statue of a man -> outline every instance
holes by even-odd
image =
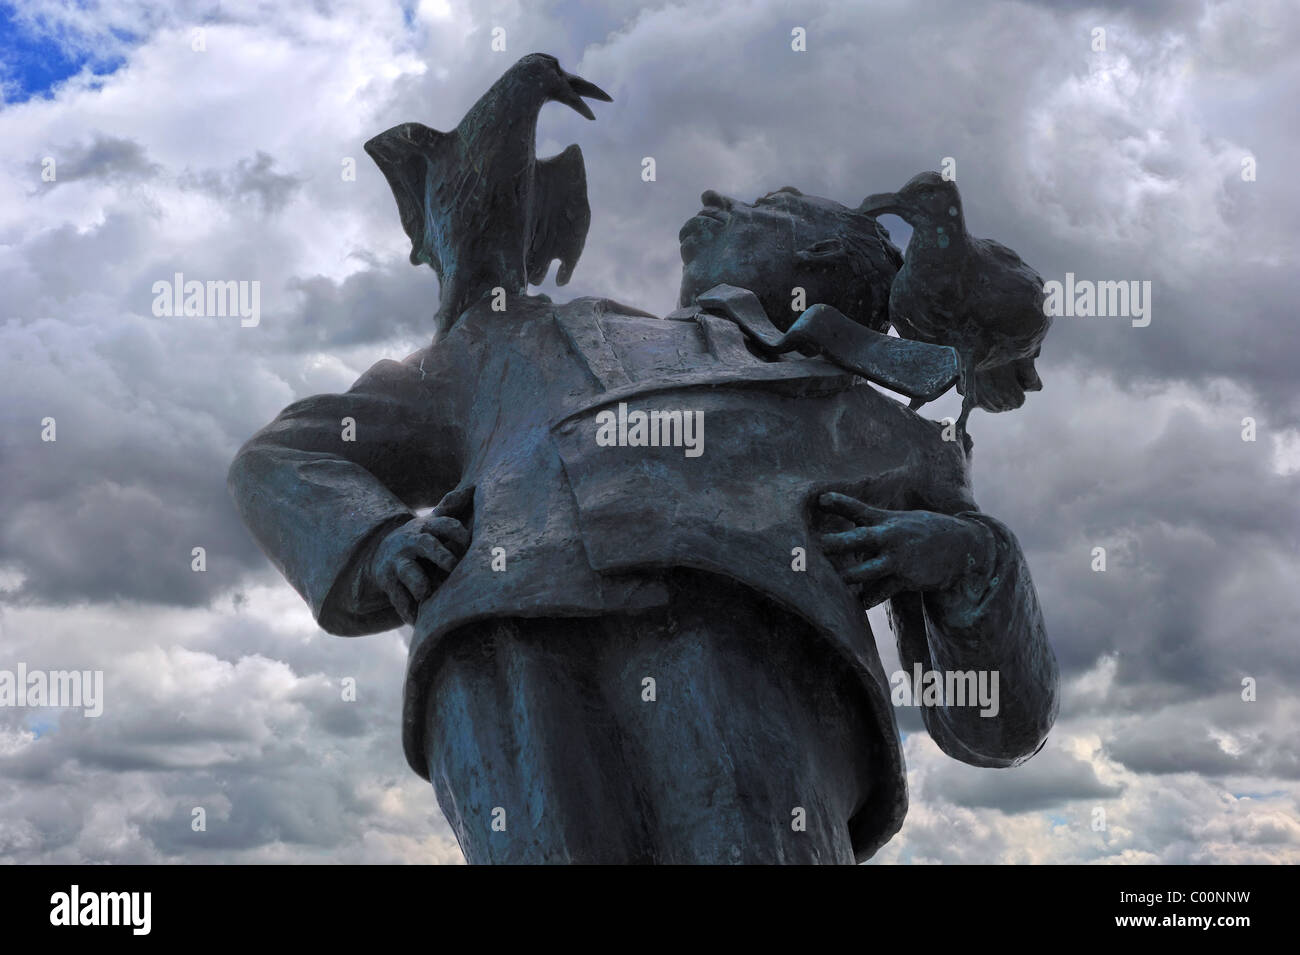
[[[488,298],[470,306],[437,342],[400,362],[380,361],[345,394],[314,396],[292,404],[239,452],[229,484],[246,524],[331,634],[358,635],[413,624],[404,718],[405,754],[415,771],[429,780],[469,862],[850,862],[867,858],[899,829],[907,806],[905,780],[890,694],[863,607],[887,599],[906,672],[995,672],[1000,695],[996,716],[974,705],[924,708],[927,729],[947,754],[978,766],[1011,766],[1038,750],[1056,714],[1056,666],[1021,550],[1008,528],[975,508],[964,449],[932,422],[821,357],[763,355],[734,323],[691,305],[699,293],[721,282],[754,291],[776,325],[788,326],[792,288],[880,330],[897,253],[873,218],[785,189],[750,205],[706,192],[703,211],[682,229],[682,309],[664,320],[601,298],[554,304],[543,296],[509,296],[502,312]],[[703,417],[703,453],[690,457],[682,446],[611,446],[596,435],[619,407]]]

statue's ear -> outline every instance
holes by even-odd
[[[795,255],[796,260],[805,264],[822,264],[830,266],[838,265],[847,261],[849,257],[849,251],[844,241],[841,237],[836,236],[819,240],[811,245],[797,251]]]
[[[381,170],[393,191],[402,225],[412,243],[411,264],[429,263],[441,278],[443,265],[438,260],[426,231],[433,223],[428,223],[425,206],[425,188],[431,165],[437,170],[447,148],[448,135],[417,123],[404,123],[385,131],[365,143],[364,148]]]

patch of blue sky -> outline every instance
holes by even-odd
[[[45,713],[35,713],[29,716],[26,722],[27,727],[37,739],[57,729],[57,715],[51,712]]]
[[[0,2],[0,101],[5,105],[25,102],[36,97],[51,97],[59,83],[88,69],[92,75],[102,77],[111,74],[122,66],[126,59],[117,50],[135,40],[128,32],[114,29],[109,32],[116,52],[109,53],[98,49],[102,45],[92,42],[67,42],[21,18],[13,6]]]
[[[1232,792],[1231,794],[1234,798],[1241,799],[1268,800],[1289,797],[1290,793],[1285,790],[1277,789],[1279,790],[1261,791],[1252,791]]]

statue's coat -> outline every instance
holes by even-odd
[[[816,544],[811,504],[825,490],[843,491],[878,507],[964,514],[990,528],[997,540],[998,564],[986,593],[900,594],[890,605],[904,668],[998,670],[1001,712],[989,719],[972,707],[922,709],[929,732],[946,753],[977,766],[1010,766],[1036,752],[1056,716],[1056,668],[1024,557],[1013,535],[999,522],[978,512],[970,490],[965,452],[933,423],[827,361],[787,354],[774,362],[755,356],[732,321],[687,310],[663,320],[600,298],[554,305],[544,297],[510,296],[506,312],[494,312],[486,299],[470,307],[438,342],[400,362],[380,361],[345,394],[314,396],[294,403],[240,449],[228,481],[241,515],[267,553],[331,634],[356,635],[392,629],[401,622],[382,594],[367,589],[361,569],[382,535],[457,487],[475,486],[471,546],[457,567],[420,611],[410,649],[404,718],[404,748],[412,768],[427,778],[422,699],[442,638],[463,625],[488,618],[597,615],[657,606],[666,599],[659,577],[666,568],[691,568],[735,579],[802,617],[857,676],[881,731],[880,784],[851,824],[855,855],[865,860],[898,829],[906,810],[905,776],[888,686],[863,608]],[[680,447],[600,447],[596,441],[596,413],[621,402],[632,408],[704,411],[705,443],[702,457],[687,457]],[[356,441],[341,440],[343,417],[356,420]],[[807,552],[807,571],[791,569],[796,546]],[[507,570],[492,571],[493,549],[503,548]]]

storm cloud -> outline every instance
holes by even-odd
[[[1046,278],[1151,281],[1152,320],[1058,317],[1037,364],[1045,386],[1012,414],[973,414],[975,498],[1021,539],[1066,681],[1061,716],[1043,752],[1017,770],[977,770],[941,755],[911,713],[901,714],[914,808],[877,862],[1300,862],[1297,616],[1300,542],[1300,338],[1292,330],[1300,196],[1291,184],[1300,12],[1285,0],[1128,5],[1097,3],[774,3],[425,2],[405,7],[345,1],[255,7],[127,3],[72,12],[53,2],[18,3],[18,26],[87,65],[40,96],[20,97],[10,77],[18,51],[0,50],[0,497],[0,664],[104,669],[105,715],[0,709],[0,858],[9,861],[456,861],[460,855],[429,788],[405,766],[398,727],[406,632],[349,640],[326,636],[240,526],[223,484],[238,445],[296,397],[345,389],[377,359],[402,357],[428,341],[439,290],[432,270],[412,267],[391,192],[360,143],[400,121],[448,129],[515,58],[540,49],[613,94],[593,124],[554,104],[540,118],[539,154],[581,143],[593,215],[586,251],[569,286],[536,289],[559,300],[598,294],[662,314],[674,308],[681,266],[674,237],[707,188],[748,200],[787,184],[850,205],[954,159],[970,231],[1011,245]],[[261,282],[261,321],[153,315],[153,284],[185,278]],[[898,665],[882,615],[871,613],[888,672]],[[496,27],[506,30],[507,52],[490,49]],[[806,30],[806,53],[791,49],[793,29]],[[356,680],[357,702],[342,700],[343,679]],[[925,413],[956,414],[951,395]],[[206,571],[193,571],[193,548],[205,548]],[[883,218],[901,246],[908,227]]]

